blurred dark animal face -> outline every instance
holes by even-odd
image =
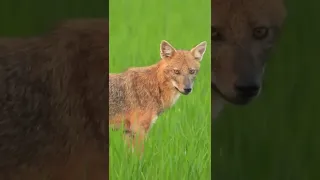
[[[233,104],[243,105],[248,103],[260,93],[265,64],[271,49],[279,33],[286,14],[286,11],[282,0],[212,0],[211,34],[212,46],[212,88],[224,99]]]

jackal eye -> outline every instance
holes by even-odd
[[[253,29],[253,37],[258,40],[260,40],[264,39],[268,36],[269,30],[267,27],[260,26],[262,27],[257,27]]]
[[[214,27],[215,26],[211,26],[211,40],[214,41],[223,41],[224,39],[224,38],[218,28]]]
[[[195,72],[195,70],[194,69],[190,69],[189,72],[189,74],[194,74]]]
[[[180,71],[176,69],[175,69],[172,71],[176,74],[180,74]]]

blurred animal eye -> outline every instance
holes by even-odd
[[[190,74],[194,74],[195,72],[195,70],[191,69],[189,71]]]
[[[264,39],[268,36],[269,32],[269,29],[266,27],[257,27],[253,29],[253,37],[258,40],[260,40]]]
[[[173,70],[175,74],[180,74],[180,71],[176,69]]]
[[[211,40],[214,41],[223,41],[224,39],[224,38],[221,33],[222,32],[219,32],[218,28],[217,28],[213,26],[211,26]]]

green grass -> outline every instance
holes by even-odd
[[[160,60],[159,47],[161,40],[165,39],[178,49],[190,49],[195,45],[205,40],[209,43],[202,64],[199,74],[194,86],[194,90],[190,95],[181,97],[172,109],[168,110],[158,119],[156,124],[152,128],[148,136],[143,158],[141,160],[135,155],[129,152],[122,139],[122,131],[114,132],[110,130],[110,180],[144,179],[151,180],[176,180],[174,179],[192,180],[211,179],[211,118],[210,59],[210,0],[186,0],[182,2],[174,1],[148,1],[138,0],[134,1],[116,0],[110,1],[110,63],[110,72],[121,72],[132,66],[147,66],[156,63]]]

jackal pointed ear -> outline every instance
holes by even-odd
[[[193,48],[191,50],[192,55],[198,60],[201,61],[206,50],[207,43],[208,42],[204,41],[202,42]]]
[[[162,59],[169,58],[173,56],[176,51],[176,50],[171,44],[164,40],[162,40],[160,46],[160,55]]]

